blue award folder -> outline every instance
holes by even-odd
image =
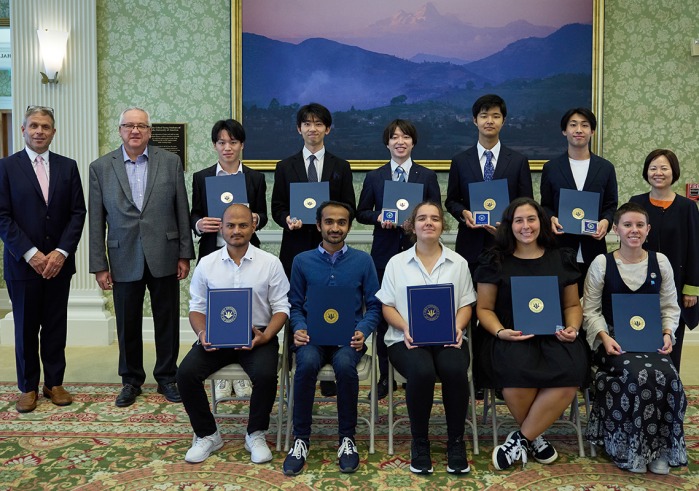
[[[411,216],[412,212],[416,205],[423,201],[424,185],[421,183],[416,183],[392,181],[385,181],[384,185],[383,206],[385,208],[398,210],[398,220],[397,224],[400,226]]]
[[[582,220],[584,219],[597,221],[599,217],[599,193],[594,192],[580,191],[563,188],[560,191],[558,214],[558,221],[563,227],[563,232],[571,234],[582,235]]]
[[[612,294],[612,307],[614,326],[614,332],[613,336],[624,352],[657,352],[663,345],[659,294]]]
[[[248,347],[252,344],[252,288],[226,288],[224,289],[209,289],[207,293],[206,338],[214,347],[221,348]]]
[[[503,212],[509,204],[510,200],[508,188],[506,179],[500,179],[489,181],[469,183],[470,209],[471,213],[482,212],[489,212],[489,225],[495,226],[496,223],[501,221]]]
[[[454,284],[437,284],[435,285],[407,286],[409,320],[409,331],[414,345],[418,346],[455,344],[456,340],[455,311],[454,300]]]
[[[349,345],[355,331],[355,308],[354,301],[356,294],[356,289],[351,287],[344,287],[320,285],[309,285],[306,298],[307,326],[307,332],[310,338],[310,344],[322,346],[342,346]]]
[[[295,218],[302,221],[302,223],[307,225],[316,223],[316,209],[324,202],[329,200],[329,184],[327,181],[308,183],[290,183],[290,215],[292,219]]]
[[[207,204],[207,213],[209,217],[222,218],[224,212],[227,207],[234,203],[248,203],[245,176],[241,173],[223,176],[209,176],[205,178],[205,184]]]
[[[514,328],[524,334],[547,335],[554,335],[558,326],[562,326],[562,315],[561,311],[558,278],[554,276],[512,276],[511,281],[512,303]]]

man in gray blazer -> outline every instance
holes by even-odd
[[[142,312],[146,286],[150,293],[155,328],[156,362],[153,374],[158,384],[158,391],[172,402],[182,402],[175,382],[179,344],[179,281],[187,277],[194,252],[189,223],[189,207],[181,160],[174,154],[148,144],[151,134],[150,115],[141,108],[131,107],[123,111],[120,117],[119,131],[124,145],[91,163],[89,175],[89,266],[102,290],[113,290],[119,348],[119,374],[122,378],[123,387],[116,399],[116,406],[125,407],[134,403],[144,381],[142,333]]]

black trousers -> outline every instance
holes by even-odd
[[[270,416],[277,392],[278,339],[275,335],[267,344],[256,347],[252,350],[222,349],[207,352],[201,345],[194,344],[183,360],[177,374],[177,382],[184,407],[189,417],[193,429],[198,437],[204,437],[217,432],[215,419],[211,411],[203,382],[211,374],[232,363],[239,363],[252,382],[252,389],[247,430],[248,435],[258,430],[265,431],[269,428]]]
[[[65,353],[67,330],[67,309],[70,287],[71,276],[49,279],[36,279],[23,281],[7,280],[8,292],[11,300],[14,323],[16,367],[18,388],[22,392],[38,391],[42,364],[44,373],[44,384],[50,388],[56,386],[62,385],[66,366]]]
[[[119,348],[119,374],[122,378],[122,383],[140,387],[144,382],[146,377],[143,365],[143,341],[142,337],[143,307],[146,286],[150,294],[154,323],[156,355],[156,362],[153,373],[154,377],[160,385],[175,382],[179,349],[179,302],[180,296],[179,283],[175,274],[160,278],[154,278],[145,264],[143,279],[131,282],[114,282],[113,293]]]
[[[434,398],[434,389],[437,377],[442,381],[442,398],[444,405],[447,424],[448,439],[463,437],[469,396],[468,377],[469,354],[465,339],[461,348],[433,346],[408,349],[403,341],[388,347],[388,354],[392,365],[407,379],[406,394],[407,409],[411,425],[412,438],[429,438],[429,421]]]

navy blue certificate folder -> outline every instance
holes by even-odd
[[[416,183],[392,181],[385,181],[384,185],[383,208],[398,209],[398,226],[402,225],[410,216],[416,205],[423,201],[423,191],[424,185],[421,183]]]
[[[612,307],[614,326],[614,338],[624,352],[657,352],[663,345],[659,294],[612,294]]]
[[[409,331],[414,345],[418,346],[455,344],[456,340],[455,311],[454,298],[454,284],[437,284],[431,285],[407,286],[409,318]]]
[[[302,221],[302,223],[307,225],[316,223],[316,209],[324,202],[329,200],[329,184],[326,180],[322,182],[306,183],[290,183],[290,215],[292,219],[295,218]]]
[[[598,221],[599,217],[599,193],[594,192],[580,191],[563,188],[560,191],[558,219],[559,223],[563,226],[563,232],[571,234],[582,235],[582,219]]]
[[[307,326],[307,333],[310,338],[310,344],[322,346],[342,346],[349,345],[355,332],[355,308],[354,301],[357,291],[351,287],[344,287],[320,285],[309,285],[306,298]]]
[[[490,225],[495,226],[496,223],[501,221],[503,212],[509,204],[510,200],[508,188],[506,179],[499,179],[490,181],[478,182],[469,183],[470,209],[472,213],[479,211],[486,211],[490,212]]]
[[[209,217],[222,218],[224,210],[233,203],[248,203],[245,176],[241,173],[236,174],[223,176],[210,176],[205,178],[205,182],[207,205],[207,212]]]
[[[554,335],[558,326],[562,326],[562,319],[558,281],[557,276],[522,276],[518,277],[512,276],[511,280],[512,302],[514,328],[524,334],[547,335]]]
[[[252,288],[226,288],[224,289],[209,289],[207,293],[206,338],[214,347],[221,348],[250,347],[252,340]]]

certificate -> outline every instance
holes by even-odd
[[[402,225],[411,215],[414,209],[419,203],[423,201],[424,185],[421,183],[416,183],[392,181],[385,181],[384,186],[383,204],[385,208],[394,209],[398,209],[398,225]]]
[[[454,300],[454,284],[439,284],[435,285],[407,286],[409,321],[409,333],[413,340],[413,345],[419,346],[455,344],[456,340],[455,311]]]
[[[599,217],[599,201],[600,197],[599,193],[594,192],[580,191],[562,188],[559,196],[558,221],[563,227],[563,232],[578,235],[583,235],[583,220],[593,221],[597,221]],[[588,224],[587,230],[589,230]]]
[[[512,302],[514,328],[524,334],[547,335],[554,335],[557,329],[562,323],[558,277],[554,276],[512,276],[511,280]]]
[[[252,288],[226,288],[224,289],[208,289],[207,296],[206,329],[206,339],[214,347],[221,348],[250,347],[252,342]]]
[[[487,216],[480,213],[482,212],[488,212],[488,225],[495,226],[496,223],[501,221],[503,212],[509,204],[510,200],[506,178],[497,180],[469,183],[470,209],[475,218],[479,212],[477,225],[485,225],[483,219]]]
[[[310,338],[310,344],[324,346],[345,346],[350,344],[355,331],[355,309],[354,300],[356,296],[356,288],[320,285],[309,285],[306,296],[307,332]]]
[[[233,203],[248,204],[245,176],[241,173],[236,174],[223,176],[209,176],[205,178],[205,184],[207,204],[207,214],[209,217],[222,218],[225,209]]]
[[[290,183],[290,214],[291,218],[301,220],[303,224],[307,225],[316,223],[316,209],[324,202],[329,200],[329,184],[326,180],[321,182],[305,183]]]
[[[624,352],[657,352],[663,345],[659,294],[612,294],[613,336]]]

